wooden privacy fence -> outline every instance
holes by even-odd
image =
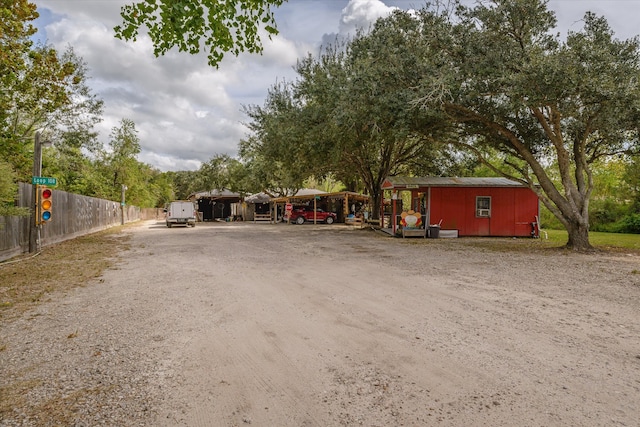
[[[122,223],[123,213],[120,203],[106,200],[74,194],[54,189],[52,197],[52,219],[41,227],[41,247],[58,242],[105,229]],[[29,251],[29,235],[31,227],[31,217],[11,217],[0,217],[0,260],[4,260]],[[32,199],[32,185],[27,183],[19,183],[18,206],[33,208],[35,203]],[[124,210],[124,223],[140,220],[140,208],[133,206],[126,206]]]

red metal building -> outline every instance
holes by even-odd
[[[382,183],[382,189],[391,191],[391,210],[384,215],[395,220],[386,222],[395,236],[399,223],[399,217],[402,211],[413,210],[422,214],[424,224],[439,224],[441,230],[457,230],[458,236],[506,236],[520,237],[537,236],[538,230],[537,224],[539,216],[539,201],[537,195],[529,188],[518,182],[503,178],[470,177],[466,178],[444,177],[389,177]],[[411,206],[402,206],[402,192],[411,192]]]

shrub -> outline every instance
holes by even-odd
[[[632,213],[624,217],[620,222],[620,228],[619,232],[625,233],[640,234],[640,214],[636,213]]]
[[[617,226],[616,224],[621,221],[628,211],[628,207],[611,198],[599,200],[593,200],[590,206],[589,218],[590,230],[595,231],[602,231],[609,232],[613,231]]]

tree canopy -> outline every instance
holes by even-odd
[[[129,41],[136,40],[142,27],[146,27],[154,47],[155,56],[163,55],[176,46],[179,51],[194,54],[204,49],[207,53],[209,64],[217,67],[227,52],[237,55],[245,51],[255,53],[263,51],[259,32],[262,27],[269,37],[278,33],[272,9],[281,5],[286,0],[143,0],[122,7],[121,12],[123,23],[115,27],[116,37]]]
[[[280,179],[288,179],[300,184],[309,176],[323,177],[330,174],[344,183],[350,191],[365,191],[372,196],[376,207],[381,203],[381,184],[387,176],[399,173],[443,172],[448,162],[440,160],[446,157],[440,147],[430,143],[424,132],[429,131],[432,137],[447,128],[412,105],[411,101],[415,98],[415,89],[424,73],[423,64],[412,54],[419,32],[419,22],[406,15],[398,15],[396,20],[382,20],[377,22],[371,31],[360,31],[346,46],[339,42],[326,48],[317,58],[310,55],[300,60],[297,66],[298,78],[293,84],[280,82],[272,87],[264,107],[254,107],[247,110],[253,120],[249,125],[253,135],[242,146],[241,155],[254,157],[257,153],[274,165]]]

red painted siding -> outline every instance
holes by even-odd
[[[529,188],[477,187],[431,187],[430,223],[434,224],[442,220],[441,229],[457,229],[460,236],[530,236],[532,223],[538,213],[538,198]],[[491,216],[487,218],[476,218],[476,200],[477,196],[486,196],[491,198]]]

